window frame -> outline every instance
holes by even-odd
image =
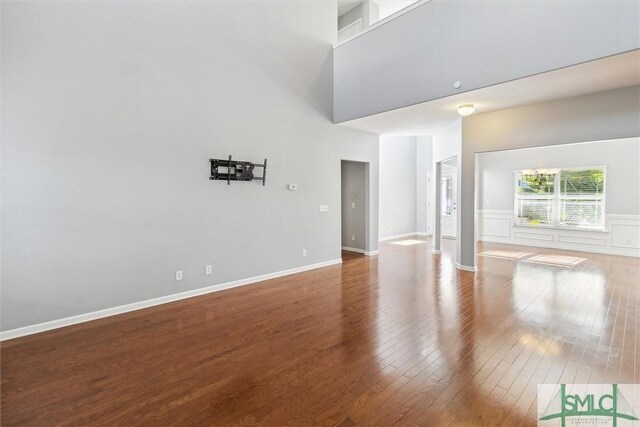
[[[557,169],[554,179],[554,189],[552,197],[552,203],[551,224],[537,224],[521,223],[517,222],[519,202],[518,193],[518,182],[524,170],[536,170],[530,169],[514,170],[514,185],[513,200],[514,206],[513,211],[514,217],[513,226],[521,227],[544,228],[587,231],[606,231],[606,200],[607,178],[607,165],[598,165],[596,166],[562,167],[547,167],[538,169]],[[563,171],[567,172],[576,171],[592,170],[593,169],[599,169],[603,171],[604,175],[602,195],[602,204],[601,225],[592,227],[574,226],[561,224],[561,205],[562,201],[561,190],[561,175]]]

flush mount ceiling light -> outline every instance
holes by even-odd
[[[475,111],[474,105],[472,104],[464,104],[459,106],[457,112],[462,116],[467,116],[471,114]]]

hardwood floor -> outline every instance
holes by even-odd
[[[403,246],[383,242],[378,258],[344,253],[344,264],[259,283],[2,343],[1,425],[273,425],[535,425],[537,383],[640,383],[639,259],[492,244],[479,245],[478,274],[458,271],[447,247],[441,256],[432,255],[429,243]],[[533,259],[538,254],[566,256]]]

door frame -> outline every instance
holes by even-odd
[[[364,192],[365,220],[365,250],[355,250],[353,251],[369,256],[376,255],[380,252],[377,249],[377,241],[375,249],[373,249],[371,235],[371,197],[370,192],[371,184],[371,166],[369,161],[346,159],[342,158],[340,161],[340,218],[339,237],[340,249],[342,252],[342,171],[342,166],[344,162],[348,162],[364,164],[365,170],[365,188]]]

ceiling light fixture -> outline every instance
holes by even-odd
[[[459,106],[457,112],[462,116],[468,116],[472,114],[475,110],[474,105],[472,104],[464,104]]]

